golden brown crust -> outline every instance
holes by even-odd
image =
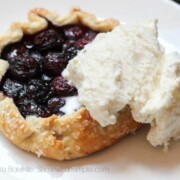
[[[84,156],[100,150],[116,142],[124,136],[135,131],[140,125],[134,121],[128,107],[121,111],[117,123],[114,125],[102,128],[95,120],[93,120],[86,109],[82,108],[75,113],[61,117],[54,115],[48,118],[38,118],[34,116],[30,116],[24,119],[15,105],[12,99],[7,97],[0,93],[0,128],[4,135],[14,144],[23,149],[38,154],[36,155],[59,160],[72,159]],[[47,27],[47,19],[56,25],[60,26],[70,24],[83,24],[95,30],[102,31],[108,31],[113,29],[117,25],[117,21],[111,20],[97,21],[94,16],[93,16],[77,9],[72,10],[67,16],[61,17],[56,14],[43,9],[35,9],[29,12],[29,22],[25,23],[17,23],[12,26],[9,33],[2,37],[0,37],[0,52],[7,44],[18,41],[22,38],[23,34],[33,34]],[[4,61],[0,60],[0,68],[4,67],[2,73],[0,70],[0,79],[3,76],[8,66]]]
[[[115,125],[111,125],[104,128],[99,125],[96,121],[92,119],[87,110],[83,108],[76,112],[71,115],[60,117],[54,115],[48,118],[39,118],[31,116],[24,120],[17,108],[13,103],[11,98],[5,97],[1,93],[0,98],[0,108],[1,106],[0,115],[0,128],[4,135],[12,142],[19,147],[25,150],[35,153],[39,156],[46,156],[44,157],[60,160],[71,159],[84,156],[100,150],[106,147],[111,145],[116,142],[121,138],[126,135],[135,131],[140,125],[134,121],[131,115],[129,108],[125,108],[120,114],[117,122]]]
[[[6,61],[0,59],[0,82],[2,78],[6,72],[9,66],[9,63]]]
[[[57,14],[41,8],[38,8],[31,10],[28,15],[28,22],[22,23],[14,23],[9,30],[5,35],[0,37],[0,53],[4,47],[11,43],[17,42],[18,41],[22,38],[23,34],[33,34],[42,30],[46,28],[48,24],[48,20],[54,24],[54,25],[61,26],[71,24],[83,24],[92,29],[97,31],[106,32],[111,30],[116,26],[118,25],[118,21],[111,19],[102,20],[98,20],[92,15],[82,11],[79,9],[72,9],[68,15],[64,16],[60,16]]]

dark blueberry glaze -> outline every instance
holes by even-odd
[[[66,103],[63,97],[74,96],[78,94],[76,88],[68,84],[66,80],[61,75],[62,71],[65,69],[69,61],[76,56],[79,50],[83,49],[85,45],[91,42],[95,37],[99,33],[81,25],[72,25],[57,27],[49,23],[49,26],[45,30],[33,35],[25,35],[20,42],[11,44],[4,48],[1,54],[0,58],[8,61],[10,66],[7,72],[0,83],[0,90],[6,95],[12,98],[22,115],[25,117],[29,115],[35,115],[39,117],[48,117],[53,114],[61,115],[65,114],[60,110]]]

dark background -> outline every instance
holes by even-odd
[[[180,0],[173,0],[176,2],[180,4]]]

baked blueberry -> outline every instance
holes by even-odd
[[[52,97],[54,98],[49,99],[48,104],[48,110],[51,112],[56,114],[57,113],[61,112],[60,109],[62,107],[65,105],[65,100],[61,99],[63,98],[57,97]]]
[[[77,91],[75,87],[71,86],[61,75],[62,71],[66,68],[68,61],[75,57],[79,50],[83,49],[83,47],[94,39],[98,32],[93,31],[86,27],[79,25],[70,25],[61,27],[57,27],[51,24],[48,27],[48,28],[34,35],[25,35],[20,42],[9,45],[2,51],[1,58],[9,62],[9,68],[0,85],[0,90],[6,95],[12,98],[21,113],[24,117],[31,115],[42,117],[48,117],[54,114],[61,116],[65,114],[61,109],[66,103],[65,97],[77,95]]]
[[[9,64],[9,71],[12,76],[18,79],[24,79],[31,78],[36,75],[40,68],[40,64],[42,56],[36,51],[31,51],[23,47],[19,47],[21,48],[14,48],[10,50],[6,56],[7,57],[6,60],[8,60]]]
[[[64,31],[65,37],[69,39],[77,39],[82,36],[85,30],[83,29],[85,28],[75,25],[71,25],[66,27],[65,26]]]
[[[66,61],[68,61],[74,58],[77,54],[80,49],[81,48],[75,47],[77,46],[73,46],[68,49],[67,50],[65,53],[65,57]]]
[[[56,77],[54,80],[53,80],[51,85],[53,90],[55,94],[61,97],[66,96],[71,96],[76,95],[77,92],[75,87],[72,86],[68,84],[68,82],[61,76]]]
[[[67,60],[66,62],[65,60],[62,53],[53,52],[49,52],[45,57],[43,63],[43,67],[46,73],[48,73],[48,74],[56,76],[56,75],[60,75],[63,70],[63,68],[64,70],[67,64]]]
[[[37,48],[38,49],[41,51],[48,50],[52,49],[58,45],[59,45],[64,42],[63,41],[62,35],[58,34],[58,32],[57,31],[52,29],[47,29],[49,30],[46,30],[36,35],[33,42],[34,42],[34,44]]]
[[[8,79],[6,79],[3,85],[3,90],[6,95],[10,97],[16,97],[18,96],[20,91],[22,90],[23,86],[23,85],[18,82],[14,80]]]

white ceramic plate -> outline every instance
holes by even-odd
[[[91,156],[76,160],[63,162],[59,162],[42,158],[38,158],[17,148],[9,142],[0,134],[0,179],[7,180],[14,180],[18,179],[22,180],[51,179],[61,179],[70,180],[79,179],[77,180],[86,179],[105,179],[103,180],[111,179],[115,180],[124,179],[158,179],[156,180],[163,179],[180,179],[180,142],[173,142],[170,147],[169,152],[163,152],[161,148],[153,148],[146,140],[146,135],[148,131],[148,127],[138,131],[135,136],[128,136],[115,145]],[[0,31],[3,33],[13,21],[25,20],[28,10],[34,7],[44,7],[59,12],[61,15],[67,13],[70,8],[74,6],[79,7],[86,11],[93,13],[100,17],[112,17],[120,20],[123,22],[131,23],[137,21],[144,21],[150,19],[159,18],[160,40],[171,50],[175,49],[180,51],[180,6],[168,0],[93,0],[89,1],[79,0],[74,1],[70,0],[31,0],[27,1],[21,0],[0,0]]]

